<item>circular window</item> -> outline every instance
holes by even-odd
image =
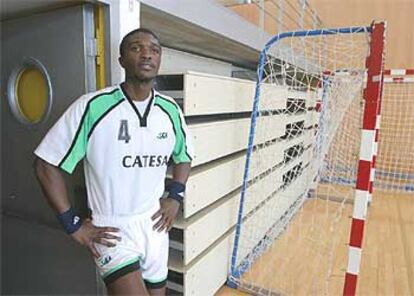
[[[32,125],[40,123],[46,119],[50,112],[52,100],[52,90],[49,76],[45,68],[38,60],[31,58],[26,58],[21,64],[13,70],[8,82],[8,99],[11,109],[15,116],[20,122],[28,125]]]

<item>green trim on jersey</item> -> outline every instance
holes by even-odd
[[[88,102],[79,125],[78,129],[71,145],[66,155],[59,164],[60,168],[69,173],[72,173],[79,161],[85,156],[87,147],[88,140],[97,125],[105,116],[125,99],[122,93],[118,88],[108,93],[101,93],[94,97]]]
[[[174,131],[176,138],[176,140],[173,152],[172,157],[175,163],[191,162],[192,159],[189,154],[187,150],[186,141],[186,135],[184,130],[182,126],[181,117],[178,108],[176,104],[156,94],[154,105],[160,107],[168,116],[173,126]]]

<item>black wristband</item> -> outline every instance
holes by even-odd
[[[61,224],[67,234],[71,234],[75,232],[81,227],[82,223],[80,217],[78,216],[73,208],[69,208],[68,210],[63,213],[59,214],[57,214],[57,218]]]
[[[169,194],[168,197],[178,201],[180,203],[182,203],[184,199],[185,191],[185,185],[179,182],[173,181],[171,183],[167,185],[166,190]]]

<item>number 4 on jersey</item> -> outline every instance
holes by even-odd
[[[122,141],[123,140],[126,142],[124,143],[128,143],[131,138],[131,137],[128,132],[128,121],[126,120],[121,120],[118,134],[118,140]]]

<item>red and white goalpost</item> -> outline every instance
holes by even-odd
[[[371,34],[370,51],[370,55],[367,59],[366,64],[368,70],[367,74],[366,87],[364,91],[364,100],[363,121],[361,137],[360,154],[357,175],[355,195],[349,245],[348,262],[343,295],[355,295],[356,291],[357,281],[360,268],[365,221],[367,214],[368,203],[372,199],[373,185],[375,174],[375,165],[378,148],[378,139],[380,123],[381,100],[383,81],[383,71],[385,24],[381,23],[373,26],[373,30]]]

